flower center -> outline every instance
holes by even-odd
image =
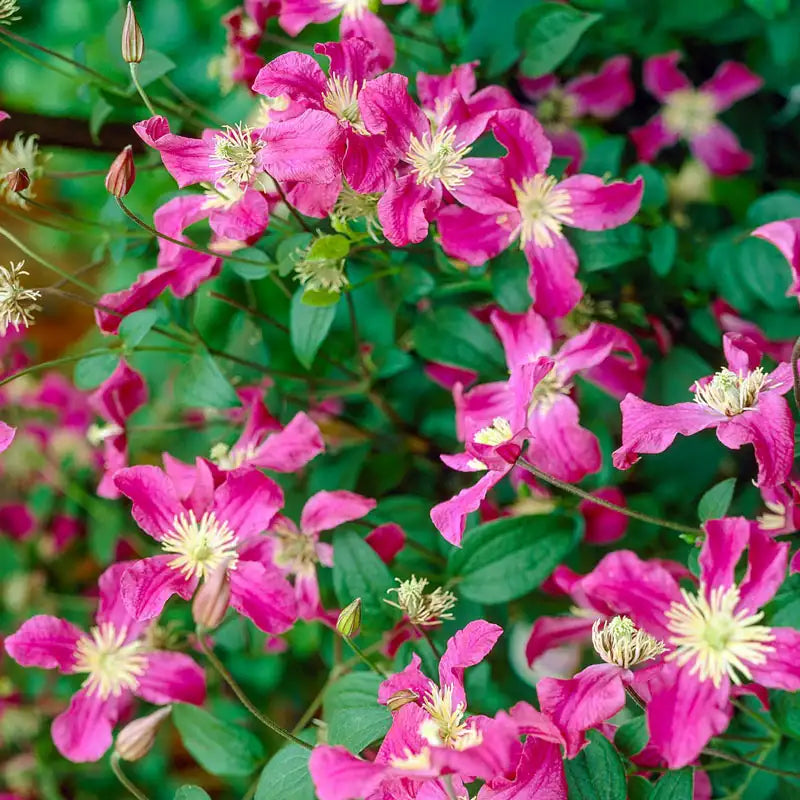
[[[395,601],[384,599],[387,604],[401,610],[412,624],[420,626],[433,626],[441,624],[442,620],[454,618],[449,612],[456,605],[456,598],[454,594],[440,587],[429,593],[425,592],[428,582],[427,578],[418,578],[413,575],[408,579],[403,581],[395,579],[400,585],[387,590],[387,593],[396,593],[397,597]]]
[[[592,626],[592,642],[596,651],[604,661],[626,669],[656,657],[666,649],[663,643],[644,631],[636,628],[632,620],[625,616],[615,616],[609,621],[598,619]]]
[[[360,19],[366,11],[370,10],[371,0],[324,0],[325,3],[336,8],[344,16],[356,19]]]
[[[279,566],[288,569],[295,574],[308,571],[314,568],[319,561],[316,551],[314,538],[300,531],[296,531],[283,524],[277,524],[272,531],[278,543],[278,551],[275,557],[275,563]]]
[[[513,439],[513,434],[509,421],[502,417],[497,417],[493,419],[492,424],[477,431],[473,437],[473,441],[478,444],[493,446],[497,446]]]
[[[714,99],[710,93],[698,91],[694,89],[683,89],[674,92],[667,97],[662,114],[665,125],[669,131],[688,139],[705,134],[711,129],[716,117],[716,111]]]
[[[554,366],[539,382],[534,388],[529,407],[530,412],[535,409],[544,412],[548,411],[554,404],[559,396],[568,394],[571,388],[570,384],[564,384],[557,372]]]
[[[695,384],[695,402],[700,404],[729,417],[737,415],[753,408],[757,400],[759,393],[765,386],[767,376],[759,366],[754,370],[745,374],[737,374],[726,368],[721,369],[704,385]]]
[[[76,661],[72,672],[89,674],[83,684],[90,694],[96,694],[104,700],[113,695],[117,697],[125,690],[134,690],[138,685],[138,679],[144,673],[146,666],[146,658],[143,645],[139,640],[125,644],[127,630],[124,626],[118,629],[111,623],[100,623],[78,641],[76,651]]]
[[[560,236],[563,224],[571,224],[572,214],[571,199],[568,191],[557,188],[557,178],[540,173],[530,178],[525,178],[521,185],[512,182],[519,212],[521,216],[521,247],[532,241],[540,247],[550,247],[554,245],[553,235]]]
[[[425,747],[418,753],[413,753],[410,748],[404,747],[403,752],[403,756],[392,756],[390,760],[390,765],[395,768],[413,771],[425,771],[431,768],[430,749]]]
[[[690,674],[699,673],[700,681],[711,679],[716,688],[726,674],[736,685],[752,678],[748,665],[760,665],[766,663],[766,654],[775,649],[766,643],[775,640],[770,627],[756,624],[763,618],[763,612],[751,614],[748,609],[735,610],[740,598],[739,589],[734,584],[728,588],[718,587],[711,590],[710,597],[706,598],[705,588],[701,585],[699,595],[691,595],[682,589],[684,603],[674,602],[666,613],[668,629],[674,634],[669,641],[676,649],[666,657],[682,666],[694,659]]]
[[[412,134],[410,139],[409,148],[405,158],[412,166],[417,175],[417,183],[430,186],[438,179],[449,191],[459,186],[473,173],[469,167],[460,163],[471,148],[467,146],[459,148],[455,146],[455,127],[447,127],[438,130],[435,134],[426,131],[421,140]]]
[[[225,444],[220,442],[216,444],[211,448],[210,454],[210,460],[213,462],[222,470],[228,471],[237,469],[245,462],[255,457],[256,453],[256,447],[251,444],[246,447],[236,447],[230,448]]]
[[[431,716],[420,726],[420,733],[431,745],[447,747],[458,750],[463,750],[481,743],[482,736],[469,722],[464,720],[465,708],[463,702],[453,706],[452,686],[448,685],[441,689],[431,682],[429,695],[423,702],[422,707]]]
[[[577,104],[574,98],[560,89],[554,89],[539,101],[536,107],[536,116],[543,125],[553,128],[567,126],[576,116]]]
[[[90,445],[94,447],[98,447],[107,440],[124,433],[124,429],[120,426],[114,423],[109,423],[104,425],[94,424],[90,425],[86,433],[86,438]]]
[[[353,128],[364,135],[368,135],[362,119],[358,102],[359,84],[352,82],[348,76],[331,75],[328,79],[327,89],[322,98],[324,106],[340,120],[349,122]]]
[[[254,139],[252,135],[252,129],[239,123],[236,127],[227,126],[223,132],[217,134],[215,141],[215,149],[211,160],[212,166],[222,168],[226,170],[219,180],[223,183],[232,184],[239,187],[250,184],[259,166],[259,159],[258,154],[265,144],[258,139]]]
[[[0,336],[4,336],[8,328],[12,325],[18,330],[22,325],[27,328],[34,323],[34,312],[42,309],[36,302],[42,294],[37,290],[25,289],[21,283],[21,277],[30,275],[27,271],[23,269],[24,261],[17,263],[10,263],[8,268],[0,266]]]
[[[213,512],[205,512],[198,522],[193,510],[175,517],[172,529],[161,542],[163,550],[178,555],[169,563],[169,567],[181,571],[187,580],[192,577],[205,578],[225,561],[229,561],[229,569],[235,569],[237,557],[237,541],[235,533],[228,525],[227,521],[218,521]]]
[[[20,8],[17,0],[0,0],[0,24],[5,25],[10,25],[14,22],[18,21],[22,18],[19,14]]]

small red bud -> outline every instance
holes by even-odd
[[[128,761],[135,761],[144,757],[150,750],[154,743],[156,734],[161,723],[169,714],[172,706],[166,706],[146,716],[132,721],[122,728],[116,738],[114,751],[122,759]]]
[[[192,613],[196,624],[208,630],[214,630],[222,621],[228,608],[230,599],[230,581],[228,577],[228,562],[226,561],[210,574],[195,594],[192,606]]]
[[[11,191],[19,193],[23,191],[29,187],[31,182],[29,174],[24,168],[18,168],[13,171],[8,173],[5,178]]]
[[[135,15],[131,2],[128,2],[126,14],[123,26],[121,45],[123,59],[128,63],[141,63],[144,53],[144,41],[142,32]]]
[[[113,162],[105,179],[105,185],[108,191],[114,196],[120,198],[126,196],[134,184],[135,178],[135,167],[132,152],[132,145],[127,145],[118,155]]]

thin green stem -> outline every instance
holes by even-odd
[[[342,636],[342,638],[345,642],[353,651],[365,665],[384,679],[389,678],[388,674],[382,668],[370,661],[366,654],[364,652],[350,637]]]
[[[206,631],[198,625],[197,632],[197,639],[199,646],[214,668],[228,685],[245,708],[263,725],[286,740],[309,750],[313,749],[311,745],[296,737],[272,720],[261,713],[250,700],[231,674],[208,645],[206,641]]]
[[[57,208],[37,201],[29,197],[21,195],[27,204],[51,214],[65,219],[72,223],[76,223],[88,227],[101,229],[107,233],[112,233],[125,236],[142,236],[144,235],[121,228],[114,228],[98,221],[81,218],[70,213]]]
[[[68,356],[66,356],[36,364],[31,365],[1,379],[0,380],[0,388],[16,379],[26,375],[35,373],[48,368],[76,362],[86,357],[108,353],[108,349],[99,349]]]
[[[129,65],[132,82],[143,102],[152,116],[157,116],[157,113],[144,89],[141,84],[138,77],[138,64],[132,61]]]
[[[515,463],[542,481],[585,500],[604,507],[634,519],[650,524],[678,531],[683,533],[704,534],[701,529],[651,516],[597,497],[575,485],[561,480],[538,468],[523,459],[519,458]]]
[[[74,75],[56,66],[49,63],[43,59],[31,53],[29,53],[6,40],[3,43],[7,48],[21,57],[43,67],[72,80]]]
[[[427,630],[422,626],[414,624],[412,627],[419,636],[425,639],[437,661],[440,661],[442,657],[432,638]]]
[[[124,773],[121,767],[119,755],[113,753],[110,760],[112,770],[118,780],[129,793],[138,800],[149,800],[146,794],[137,788]]]
[[[776,776],[800,780],[800,772],[794,772],[766,766],[758,762],[730,753],[712,748],[705,748],[700,752],[705,755],[722,759],[730,762],[739,764],[763,771]]]

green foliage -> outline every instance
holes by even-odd
[[[698,515],[702,523],[712,519],[719,519],[725,516],[731,503],[736,483],[736,478],[730,478],[722,481],[714,486],[703,494],[698,505]]]
[[[296,744],[290,743],[283,746],[270,760],[261,772],[253,800],[273,800],[277,798],[284,800],[314,800],[314,789],[308,769],[310,751]],[[313,741],[308,734],[300,736],[307,741]]]
[[[310,293],[301,291],[295,293],[292,299],[290,315],[290,328],[292,349],[300,362],[306,369],[310,369],[316,355],[328,335],[336,313],[336,305],[309,305],[305,297]]]
[[[377,690],[382,681],[381,677],[371,672],[356,672],[345,676],[333,684],[325,693],[325,720],[327,727],[328,743],[335,745],[342,745],[352,752],[358,753],[371,743],[380,739],[386,734],[391,722],[391,714],[387,708],[377,703]]]
[[[575,757],[565,763],[570,800],[624,800],[627,796],[624,766],[614,747],[598,731],[590,731],[586,734],[590,744]]]
[[[658,780],[653,791],[650,796],[651,800],[690,800],[693,796],[693,770],[690,766],[680,770],[666,773]]]

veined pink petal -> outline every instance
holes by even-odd
[[[4,422],[0,421],[0,452],[6,451],[11,444],[14,438],[16,432],[16,428],[11,427]]]
[[[453,704],[466,703],[463,687],[464,670],[481,662],[492,650],[504,630],[499,626],[479,619],[472,621],[450,638],[439,665],[439,682],[441,687],[453,686]]]
[[[585,732],[608,720],[624,707],[626,699],[625,686],[632,678],[631,671],[607,664],[589,666],[570,680],[544,678],[539,681],[536,688],[541,710],[551,718],[563,734],[566,742],[566,756],[573,759],[586,743]]]
[[[735,568],[750,540],[752,523],[742,517],[707,521],[704,525],[705,536],[699,558],[700,572],[700,579],[709,590],[717,587],[728,588],[735,583]]]
[[[384,563],[390,564],[405,545],[406,540],[406,536],[402,528],[395,523],[386,523],[375,528],[365,537],[365,541],[379,556]]]
[[[430,363],[425,366],[425,373],[427,377],[442,387],[448,390],[452,390],[457,383],[467,386],[475,381],[478,376],[476,371],[439,363]]]
[[[497,158],[466,158],[460,163],[473,171],[462,185],[453,189],[452,194],[461,204],[481,214],[499,217],[518,214],[516,201],[511,187],[504,175]]]
[[[547,321],[532,309],[523,314],[515,314],[499,309],[492,311],[490,318],[491,323],[504,348],[506,361],[511,371],[542,356],[550,356],[553,349],[553,340]]]
[[[547,317],[562,317],[575,307],[583,295],[583,288],[576,277],[578,261],[575,251],[563,236],[556,236],[551,247],[540,247],[532,241],[526,244],[524,251],[531,269],[528,286],[536,311]]]
[[[103,334],[116,334],[120,323],[127,315],[146,307],[172,284],[172,271],[159,268],[154,268],[141,273],[130,287],[116,292],[103,295],[98,302],[98,306],[95,310],[95,318],[98,326]]]
[[[122,426],[131,414],[147,402],[147,387],[141,375],[129,366],[123,358],[118,364],[111,376],[104,381],[93,393],[89,395],[88,401],[93,410],[106,420]]]
[[[375,61],[375,68],[379,71],[389,69],[395,61],[395,48],[394,39],[387,26],[376,14],[369,10],[364,10],[359,16],[343,13],[340,22],[340,39],[344,41],[354,37],[369,41],[374,47],[377,54]]]
[[[280,472],[295,472],[299,470],[325,449],[324,443],[320,430],[314,421],[303,412],[298,412],[283,430],[270,434],[258,448],[255,457],[247,461],[251,465]]]
[[[793,692],[800,690],[800,631],[793,628],[775,627],[770,630],[774,638],[769,644],[773,648],[771,652],[766,654],[766,663],[759,665],[747,664],[755,682],[769,688]]]
[[[387,73],[367,82],[359,94],[358,101],[365,126],[370,133],[376,134],[383,133],[386,138],[387,145],[394,149],[398,155],[403,156],[408,150],[411,134],[421,141],[426,133],[430,136],[430,124],[422,111],[413,101],[408,92],[408,78],[397,73]]]
[[[346,148],[343,160],[343,172],[349,186],[357,192],[362,193],[384,192],[390,185],[394,177],[394,168],[397,162],[397,154],[386,145],[385,138],[379,134],[364,136],[351,128],[346,131]]]
[[[730,418],[717,427],[717,437],[723,444],[732,449],[738,449],[744,444],[753,444],[758,467],[757,485],[766,487],[775,486],[786,481],[791,470],[794,456],[794,422],[787,401],[777,393],[767,392],[760,395],[755,408]]]
[[[323,0],[291,0],[280,3],[279,24],[290,36],[295,37],[310,23],[324,23],[333,19],[341,12],[338,7]]]
[[[225,482],[215,490],[212,509],[217,519],[227,521],[230,527],[240,539],[255,535],[267,530],[275,515],[283,504],[283,494],[279,486],[270,478],[253,468],[244,467],[228,473]]]
[[[254,189],[248,188],[240,199],[229,208],[217,209],[211,209],[208,214],[209,226],[217,238],[224,240],[231,240],[235,242],[245,242],[261,236],[269,224],[269,203],[262,193]]]
[[[753,613],[771,600],[785,579],[790,542],[779,542],[757,529],[757,524],[752,523],[748,551],[748,567],[747,572],[740,586],[740,598],[739,609],[746,608]]]
[[[176,593],[186,601],[191,598],[197,586],[197,578],[186,579],[178,569],[170,568],[169,563],[176,557],[172,555],[160,555],[134,562],[126,571],[121,580],[121,591],[124,602],[130,614],[138,620],[149,620],[158,616],[169,598]]]
[[[352,800],[371,797],[381,783],[388,769],[386,765],[360,759],[340,746],[319,745],[312,751],[309,763],[309,768],[319,800]]]
[[[99,596],[99,602],[96,618],[96,624],[111,623],[117,631],[126,629],[126,641],[131,641],[137,638],[146,629],[148,622],[139,621],[131,615],[123,600],[121,589],[122,578],[129,568],[136,562],[130,561],[119,561],[107,568],[98,578]]]
[[[288,202],[304,215],[319,218],[327,217],[332,210],[341,191],[342,185],[341,175],[337,175],[334,179],[326,183],[320,183],[303,181],[291,182],[284,182],[283,186]]]
[[[518,764],[515,777],[511,780],[500,776],[486,783],[478,792],[477,800],[567,800],[568,793],[560,747],[556,744],[533,737],[528,737],[523,746],[522,756]]]
[[[426,109],[435,110],[437,101],[446,101],[455,91],[464,97],[472,95],[477,87],[477,80],[475,74],[475,68],[479,62],[474,61],[453,66],[447,75],[435,75],[418,72],[416,78],[416,90],[422,104]]]
[[[738,374],[751,371],[758,367],[762,359],[763,352],[760,346],[752,339],[745,335],[736,333],[725,333],[723,337],[723,348],[730,370]]]
[[[24,622],[17,632],[6,638],[4,644],[7,653],[22,666],[34,666],[47,669],[57,669],[63,673],[70,672],[75,662],[75,651],[78,640],[84,636],[83,632],[68,621],[47,615],[37,615]]]
[[[763,84],[763,79],[749,70],[744,64],[732,61],[726,61],[719,66],[712,77],[700,87],[700,91],[709,93],[714,97],[716,110],[720,112],[725,110],[738,101],[758,91]]]
[[[585,522],[584,540],[589,543],[600,545],[609,544],[623,537],[628,525],[628,517],[623,514],[588,500],[582,500],[578,507],[579,511],[583,517]],[[611,502],[624,508],[627,504],[623,493],[619,488],[612,486],[600,488],[591,492],[592,496]]]
[[[601,366],[615,350],[630,353],[635,344],[627,333],[611,325],[593,322],[586,330],[568,339],[562,346],[555,357],[559,375],[566,381],[579,372]],[[630,363],[634,363],[636,359],[632,359]]]
[[[568,616],[553,617],[545,616],[539,616],[534,623],[526,647],[526,657],[529,665],[533,665],[535,661],[547,651],[568,643],[589,641],[593,620],[588,618]]]
[[[200,140],[171,133],[168,120],[161,116],[156,116],[133,125],[134,130],[147,145],[159,151],[166,169],[175,179],[180,188],[203,182],[215,182],[224,171],[224,167],[214,166],[212,162],[214,151],[214,136],[212,131]]]
[[[149,465],[142,465],[119,470],[114,477],[114,482],[119,491],[133,502],[132,515],[142,530],[159,542],[173,527],[175,518],[181,515],[185,510],[179,499],[174,485],[167,475],[157,467]]]
[[[505,109],[495,113],[492,122],[492,131],[498,142],[506,149],[507,154],[501,159],[507,179],[520,183],[525,178],[544,173],[549,165],[552,155],[552,146],[541,125],[529,112],[521,109]]]
[[[658,113],[642,126],[631,129],[629,133],[631,139],[636,147],[638,159],[643,162],[650,163],[662,149],[675,144],[679,139],[679,135],[667,128],[662,115]]]
[[[261,68],[252,86],[254,92],[271,97],[286,95],[291,99],[302,103],[306,108],[323,109],[322,96],[326,90],[327,79],[316,60],[309,55],[297,52],[287,52],[274,59]]]
[[[660,406],[649,403],[629,393],[621,403],[622,419],[622,446],[612,453],[614,466],[620,469],[626,469],[636,462],[640,454],[664,452],[678,434],[688,436],[708,428],[726,424],[727,418],[693,402],[680,403],[670,406]]]
[[[314,48],[315,52],[326,56],[330,61],[329,74],[349,79],[351,83],[360,86],[366,81],[376,76],[381,70],[378,63],[380,55],[376,48],[374,43],[367,38],[346,38],[339,42],[331,42],[316,44]]]
[[[147,662],[145,671],[139,678],[135,694],[149,702],[158,705],[164,705],[175,702],[199,705],[204,702],[206,693],[205,673],[189,655],[179,652],[155,651],[147,654]]]
[[[337,491],[320,491],[310,498],[303,509],[300,522],[301,529],[307,533],[316,533],[333,529],[346,522],[361,518],[375,508],[376,500],[347,491],[339,490]]]
[[[433,507],[430,513],[432,522],[446,540],[455,546],[459,546],[465,529],[467,516],[478,509],[491,488],[497,484],[505,476],[505,472],[490,470],[472,486],[461,490],[456,496]]]
[[[796,574],[800,572],[800,549],[793,554],[790,564],[790,574]]]
[[[681,58],[681,54],[678,50],[672,52],[649,58],[645,62],[643,68],[643,77],[644,85],[650,93],[663,103],[673,92],[692,88],[692,85],[686,76],[676,67]]]
[[[277,568],[267,568],[264,564],[254,561],[239,561],[234,569],[229,572],[231,587],[230,606],[251,620],[259,629],[268,633],[277,634],[282,633],[291,628],[297,617],[296,603],[293,589]]]
[[[422,183],[418,183],[414,174],[409,173],[393,182],[378,202],[377,208],[379,220],[388,241],[398,247],[423,241],[427,237],[429,225],[440,207],[442,198],[442,188],[438,181],[431,186]]]
[[[376,700],[381,704],[386,705],[389,699],[399,691],[408,690],[414,691],[419,697],[420,702],[426,697],[429,692],[431,681],[421,670],[421,660],[417,653],[413,653],[410,663],[401,671],[391,675],[380,684]]]
[[[751,166],[753,159],[750,153],[742,149],[737,137],[729,128],[720,122],[715,122],[707,133],[692,138],[690,142],[690,148],[697,159],[701,161],[715,174],[721,176],[731,176],[746,170]]]
[[[629,184],[620,180],[606,185],[601,178],[590,175],[574,175],[558,184],[558,188],[569,192],[571,208],[572,206],[570,226],[586,230],[603,230],[617,227],[630,221],[640,208],[644,185],[641,176]]]
[[[87,762],[99,760],[112,744],[112,729],[119,717],[119,702],[112,697],[103,700],[96,694],[91,694],[83,688],[73,696],[67,709],[55,718],[51,727],[53,741],[60,753],[73,762]]]
[[[566,83],[564,87],[565,92],[577,101],[577,116],[589,115],[602,119],[613,117],[633,102],[635,90],[630,77],[630,58],[626,56],[616,56],[603,63],[597,73],[581,75]]]
[[[443,249],[448,256],[462,260],[473,266],[479,266],[498,255],[506,249],[516,235],[515,231],[519,224],[519,215],[516,211],[503,220],[504,215],[485,215],[463,207],[452,205],[443,207],[437,217],[437,224]]]

